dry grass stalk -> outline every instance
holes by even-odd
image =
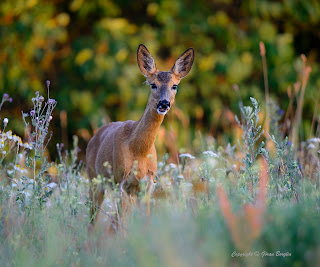
[[[310,73],[311,73],[311,67],[306,65],[306,60],[307,62],[306,56],[302,54],[301,57],[303,61],[302,75],[301,82],[301,87],[300,94],[298,100],[297,110],[295,115],[294,124],[292,128],[292,131],[291,136],[292,142],[295,146],[295,148],[298,143],[298,138],[302,114],[304,97],[305,92]]]
[[[265,94],[266,108],[265,127],[265,133],[267,134],[269,133],[270,125],[270,121],[269,106],[270,102],[269,97],[269,92],[268,75],[267,68],[266,55],[266,51],[264,43],[262,41],[259,43],[260,49],[260,54],[262,58],[262,63],[264,79]]]

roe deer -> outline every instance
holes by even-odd
[[[193,48],[187,49],[177,60],[169,72],[159,71],[152,56],[146,47],[142,44],[140,44],[137,51],[137,60],[140,71],[146,78],[146,83],[151,86],[151,91],[147,105],[143,115],[138,121],[113,122],[100,128],[88,143],[86,154],[87,171],[91,184],[90,196],[91,202],[91,222],[94,223],[96,214],[103,201],[104,195],[104,188],[95,187],[91,180],[98,175],[111,179],[108,169],[104,166],[105,161],[112,165],[113,182],[121,184],[121,188],[130,196],[139,192],[139,181],[146,176],[150,184],[153,184],[157,169],[157,157],[154,143],[160,126],[163,121],[165,115],[173,104],[177,90],[177,86],[182,78],[188,74],[192,66],[194,57],[194,52]],[[135,161],[137,164],[135,174],[131,173]],[[150,206],[148,206],[148,215],[150,211]]]

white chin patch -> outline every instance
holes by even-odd
[[[158,114],[163,115],[165,115],[168,111],[169,110],[163,111],[159,111],[161,110],[157,109]]]

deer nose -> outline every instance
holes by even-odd
[[[159,101],[159,102],[157,106],[159,108],[164,108],[165,109],[170,108],[170,102],[166,100],[163,100]]]
[[[157,110],[159,114],[165,114],[168,110],[170,107],[170,102],[166,100],[160,100],[158,104],[157,105]]]

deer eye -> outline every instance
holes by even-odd
[[[157,88],[156,84],[151,84],[151,89],[157,89]]]
[[[172,88],[173,90],[177,90],[177,85],[173,85]]]

